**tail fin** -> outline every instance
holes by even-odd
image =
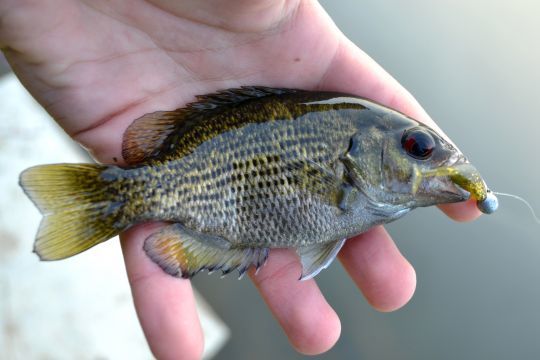
[[[35,204],[43,215],[35,241],[34,250],[42,260],[58,260],[72,256],[88,249],[93,246],[105,241],[118,234],[120,230],[114,226],[123,204],[115,196],[116,191],[109,193],[107,184],[114,180],[109,177],[106,181],[100,175],[108,166],[89,164],[54,164],[33,167],[26,170],[20,175],[20,185],[28,196]]]

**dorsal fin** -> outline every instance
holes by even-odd
[[[233,105],[243,103],[249,100],[278,95],[295,93],[300,90],[290,89],[274,88],[258,86],[247,86],[243,87],[219,91],[211,94],[196,96],[197,101],[188,104],[184,107],[171,111],[160,111],[144,115],[133,122],[123,135],[122,154],[127,164],[136,165],[156,157],[161,158],[160,154],[164,152],[185,155],[192,147],[205,140],[204,136],[197,141],[192,139],[184,144],[178,143],[184,140],[184,136],[195,131],[208,121],[212,121],[211,114]]]
[[[300,90],[281,88],[275,88],[259,86],[244,86],[242,87],[218,91],[218,92],[205,95],[196,95],[197,101],[187,105],[186,108],[191,108],[194,110],[205,110],[218,108],[218,107],[227,105],[236,104],[251,99],[264,97],[272,95],[278,95],[294,93]]]

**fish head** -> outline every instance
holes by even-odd
[[[398,121],[382,121],[385,126],[373,127],[367,131],[359,132],[353,136],[346,157],[346,165],[350,179],[367,197],[377,204],[397,206],[401,208],[412,208],[465,201],[472,197],[480,202],[486,199],[488,191],[485,183],[478,171],[455,146],[434,130],[403,115],[398,113],[390,115]]]

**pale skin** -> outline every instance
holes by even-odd
[[[65,130],[100,162],[122,164],[121,141],[125,129],[134,119],[148,112],[178,108],[193,100],[195,95],[243,85],[258,85],[341,91],[369,98],[401,111],[431,126],[435,124],[412,96],[395,80],[340,32],[319,4],[311,0],[192,0],[184,1],[162,0],[143,1],[99,0],[0,0],[0,45],[17,75],[32,94]],[[126,231],[121,237],[127,271],[138,316],[152,352],[159,359],[195,359],[200,357],[203,340],[190,282],[168,276],[146,256],[142,248],[143,241],[160,224],[144,224]],[[299,282],[300,264],[292,251],[275,250],[259,273],[250,276],[295,349],[304,354],[319,354],[331,348],[340,336],[340,320],[319,290],[315,280]],[[379,311],[392,311],[404,306],[412,296],[417,282],[414,270],[382,227],[378,227],[347,242],[340,254],[341,262],[368,302]],[[446,214],[457,220],[471,220],[480,215],[473,201],[441,207]]]

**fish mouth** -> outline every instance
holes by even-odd
[[[444,166],[433,170],[429,170],[420,176],[432,179],[426,182],[431,191],[435,190],[436,192],[432,199],[436,203],[445,203],[465,201],[471,198],[476,200],[477,209],[486,214],[490,214],[496,211],[498,207],[498,200],[495,193],[490,190],[481,176],[478,170],[463,157],[460,162],[456,162],[452,165]]]
[[[478,170],[471,164],[467,162],[451,166],[445,169],[448,174],[449,179],[458,187],[470,193],[470,196],[479,202],[484,201],[486,198],[488,193],[488,189]]]
[[[466,201],[471,198],[471,192],[457,184],[446,174],[446,168],[443,175],[440,174],[434,175],[430,173],[425,176],[424,174],[424,180],[421,187],[420,193],[424,193],[428,196],[430,205],[433,204],[450,203]]]
[[[447,165],[421,172],[420,176],[431,194],[437,198],[437,202],[443,203],[458,202],[467,200],[472,198],[480,202],[485,200],[489,191],[478,170],[464,158],[460,158]]]

